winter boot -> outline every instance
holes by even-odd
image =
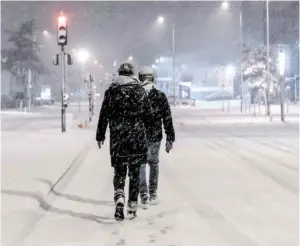
[[[115,220],[119,221],[123,221],[124,219],[124,206],[125,202],[123,197],[119,197],[121,198],[118,198],[116,202],[115,213],[114,218],[115,216]]]
[[[128,202],[128,216],[129,220],[132,220],[136,218],[137,216],[137,202]]]
[[[150,205],[157,205],[159,202],[158,196],[156,194],[154,195],[150,195],[149,202]]]
[[[148,199],[141,198],[141,203],[140,207],[143,209],[148,209]]]

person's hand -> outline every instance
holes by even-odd
[[[168,154],[173,147],[173,143],[168,141],[166,143],[166,151]]]
[[[104,141],[97,141],[99,149],[101,149],[101,148],[104,143]]]

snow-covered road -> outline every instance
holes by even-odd
[[[299,146],[298,139],[299,135],[297,123],[293,122],[284,124],[253,122],[249,124],[237,122],[233,124],[214,123],[217,119],[208,116],[204,117],[196,112],[176,111],[174,115],[177,132],[177,141],[171,153],[167,154],[161,148],[159,189],[161,203],[146,210],[139,210],[137,220],[131,221],[115,222],[113,218],[114,206],[112,200],[113,191],[112,184],[112,174],[107,141],[103,149],[92,148],[76,173],[68,177],[70,182],[60,186],[61,180],[57,185],[44,199],[38,199],[41,208],[32,212],[32,216],[27,225],[15,238],[14,245],[31,246],[65,246],[69,245],[100,246],[123,245],[134,246],[138,245],[169,246],[257,246],[295,246],[299,244],[298,205],[299,186],[298,171]],[[51,189],[53,182],[42,178],[37,181]],[[5,196],[19,196],[20,192],[1,194]],[[23,193],[30,199],[37,199],[35,194]],[[14,228],[8,222],[4,226]]]

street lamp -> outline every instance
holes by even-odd
[[[239,22],[240,30],[240,95],[241,99],[240,104],[240,111],[243,112],[243,100],[244,102],[243,96],[244,92],[243,91],[243,85],[244,87],[243,80],[243,60],[242,61],[243,53],[243,21],[242,4],[244,2],[240,2]],[[229,8],[229,2],[225,1],[223,2],[222,3],[221,8],[225,11],[227,11]]]
[[[132,55],[131,57],[130,55],[128,58],[129,61],[132,61],[133,59]]]
[[[49,36],[49,32],[46,30],[44,30],[43,33],[45,36]]]
[[[175,24],[173,21],[172,30],[172,75],[173,89],[174,103],[174,107],[176,104],[176,90],[175,73]],[[157,19],[157,22],[160,24],[164,23],[165,19],[163,16],[159,16]]]
[[[164,23],[165,20],[163,16],[159,16],[157,19],[158,23],[160,24]]]
[[[225,71],[227,76],[231,78],[235,75],[235,67],[230,65],[227,66]]]
[[[164,57],[160,57],[159,62],[162,63],[165,61]]]
[[[224,10],[228,10],[229,6],[229,3],[227,1],[223,1],[225,2],[222,2],[222,7]]]
[[[93,62],[96,64],[98,64],[98,61],[96,60]]]
[[[85,50],[84,49],[80,49],[77,53],[78,59],[80,61],[81,65],[81,80],[83,84],[84,81],[84,65],[86,61],[87,61],[89,57],[89,53]],[[80,99],[79,97],[79,102],[78,106],[79,112],[81,111],[80,108]],[[80,98],[81,96],[81,90],[80,92]],[[81,85],[81,83],[79,84]],[[81,86],[79,87],[81,88]]]
[[[89,57],[89,53],[85,50],[84,49],[80,49],[77,53],[77,54],[79,60],[82,64],[86,62],[87,61]]]

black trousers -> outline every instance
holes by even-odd
[[[114,177],[113,181],[115,194],[114,192],[114,200],[115,202],[121,197],[125,198],[125,191],[124,193],[125,184],[127,173],[128,171],[129,181],[129,191],[128,204],[131,204],[132,202],[136,202],[137,204],[139,192],[139,180],[140,164],[136,164],[128,165],[128,163],[119,163],[115,165],[114,166]]]

